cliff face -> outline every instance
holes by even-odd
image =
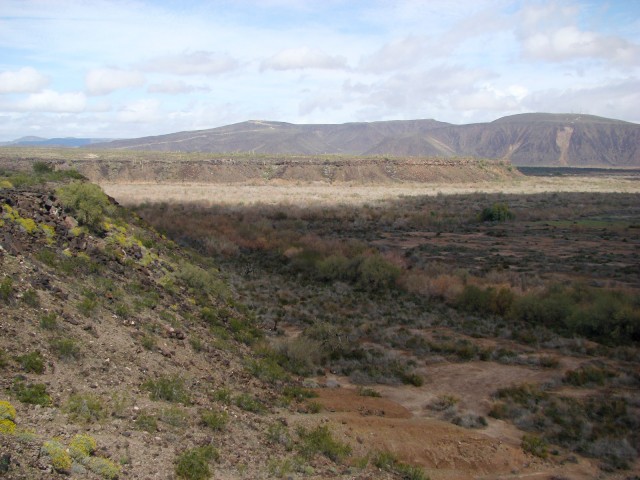
[[[398,157],[471,157],[510,160],[516,165],[529,166],[595,166],[640,167],[640,125],[588,115],[560,114],[521,114],[502,118],[493,122],[467,125],[454,125],[433,120],[422,120],[358,123],[335,125],[298,125],[280,122],[252,121],[213,129],[97,144],[97,148],[109,148],[160,151],[203,152],[249,152],[270,154],[319,155],[325,154],[393,156]]]

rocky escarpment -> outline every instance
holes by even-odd
[[[215,156],[168,153],[151,154],[147,152],[110,152],[98,151],[94,153],[54,151],[40,157],[57,169],[75,169],[94,182],[105,183],[248,183],[307,182],[333,184],[349,183],[356,184],[380,184],[491,181],[518,178],[522,175],[507,161],[496,161],[461,158],[432,157],[426,158],[368,158],[364,157],[344,158],[256,156],[244,155]],[[36,159],[12,149],[11,155],[3,156],[0,150],[0,165],[29,171]]]

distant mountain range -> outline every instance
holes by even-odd
[[[249,121],[218,128],[111,142],[91,147],[144,150],[207,152],[250,152],[270,154],[290,154],[311,155],[328,154],[397,156],[477,157],[495,159],[507,159],[518,166],[575,166],[640,167],[640,125],[623,121],[588,115],[532,113],[504,117],[492,122],[463,125],[455,125],[434,120],[387,121],[361,123],[300,125],[273,121]]]
[[[509,160],[516,166],[619,167],[640,167],[640,125],[591,115],[532,113],[504,117],[491,122],[459,125],[433,120],[384,121],[337,124],[294,124],[281,122],[253,120],[212,129],[182,132],[164,135],[98,143],[97,139],[43,139],[28,137],[15,141],[12,145],[50,146],[54,145],[137,150],[226,153],[235,152],[250,152],[260,154],[322,155],[327,154],[366,156],[413,157],[472,157]]]
[[[34,136],[28,136],[7,142],[0,142],[0,146],[22,146],[61,147],[81,147],[91,145],[95,143],[103,143],[113,140],[106,138],[78,138],[74,137],[56,138],[45,138]]]

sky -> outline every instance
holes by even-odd
[[[207,0],[0,0],[0,142],[25,136],[56,137],[129,138],[216,127],[253,119],[303,123],[332,123],[429,118],[459,124],[491,121],[504,116],[529,112],[576,113],[596,115],[640,123],[640,1],[539,0]]]

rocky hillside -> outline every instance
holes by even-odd
[[[365,446],[333,432],[314,412],[310,391],[297,386],[260,343],[263,335],[258,321],[238,302],[220,272],[212,265],[181,250],[103,194],[96,185],[64,178],[68,175],[41,167],[36,175],[3,173],[0,183],[0,477],[10,479],[102,478],[141,479],[271,478],[292,475],[308,478],[394,478],[411,469],[397,462],[382,470],[364,461],[356,469],[353,457],[366,455]]]
[[[402,157],[471,157],[508,160],[519,166],[597,166],[640,167],[640,125],[596,116],[573,114],[548,114],[540,113],[509,116],[491,122],[466,125],[454,125],[434,120],[419,120],[361,123],[301,125],[268,121],[250,121],[218,128],[97,144],[97,148],[192,152],[249,152],[269,154],[318,155],[327,154],[354,155],[374,155]]]

